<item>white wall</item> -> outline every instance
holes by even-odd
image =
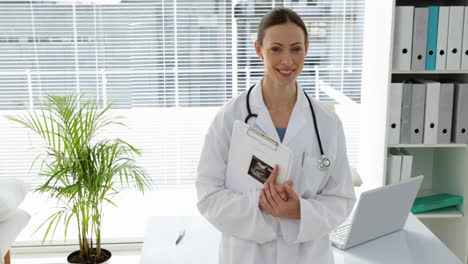
[[[363,180],[362,190],[366,190],[378,187],[383,185],[385,177],[384,159],[386,155],[385,145],[386,135],[386,120],[387,94],[391,76],[390,72],[391,68],[391,61],[392,25],[394,0],[367,0],[366,5],[364,36],[363,76],[362,85],[361,142],[362,145],[359,171]]]

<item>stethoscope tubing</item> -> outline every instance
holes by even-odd
[[[306,97],[310,107],[313,121],[314,123],[314,127],[319,146],[321,157],[322,155],[321,165],[319,166],[324,167],[329,167],[331,163],[329,159],[325,157],[323,149],[320,135],[318,129],[315,113],[314,109],[310,100],[310,99],[305,91],[303,91]],[[255,85],[252,85],[249,89],[247,93],[246,104],[248,114],[244,121],[247,124],[250,118],[254,117],[255,119],[259,115],[251,113],[250,102],[250,94]]]

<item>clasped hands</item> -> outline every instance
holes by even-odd
[[[300,203],[299,196],[294,192],[293,188],[293,183],[290,179],[282,184],[276,184],[276,180],[278,175],[279,168],[277,164],[275,167],[270,176],[264,184],[264,187],[261,192],[259,202],[259,206],[260,210],[267,212],[273,216],[285,218],[300,219]]]

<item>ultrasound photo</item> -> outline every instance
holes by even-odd
[[[256,156],[252,155],[252,159],[249,167],[248,174],[257,180],[262,183],[266,183],[265,182],[273,171],[273,168],[258,158]]]

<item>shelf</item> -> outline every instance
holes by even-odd
[[[418,219],[426,219],[447,218],[463,218],[463,214],[454,206],[433,210],[426,212],[422,213],[414,214]]]
[[[402,71],[396,70],[391,72],[393,73],[391,74],[467,74],[468,72],[467,70],[453,70],[449,71],[443,70],[439,70],[421,71]]]
[[[391,144],[386,147],[388,148],[466,148],[468,145],[466,144],[458,144],[453,143],[449,144]]]

